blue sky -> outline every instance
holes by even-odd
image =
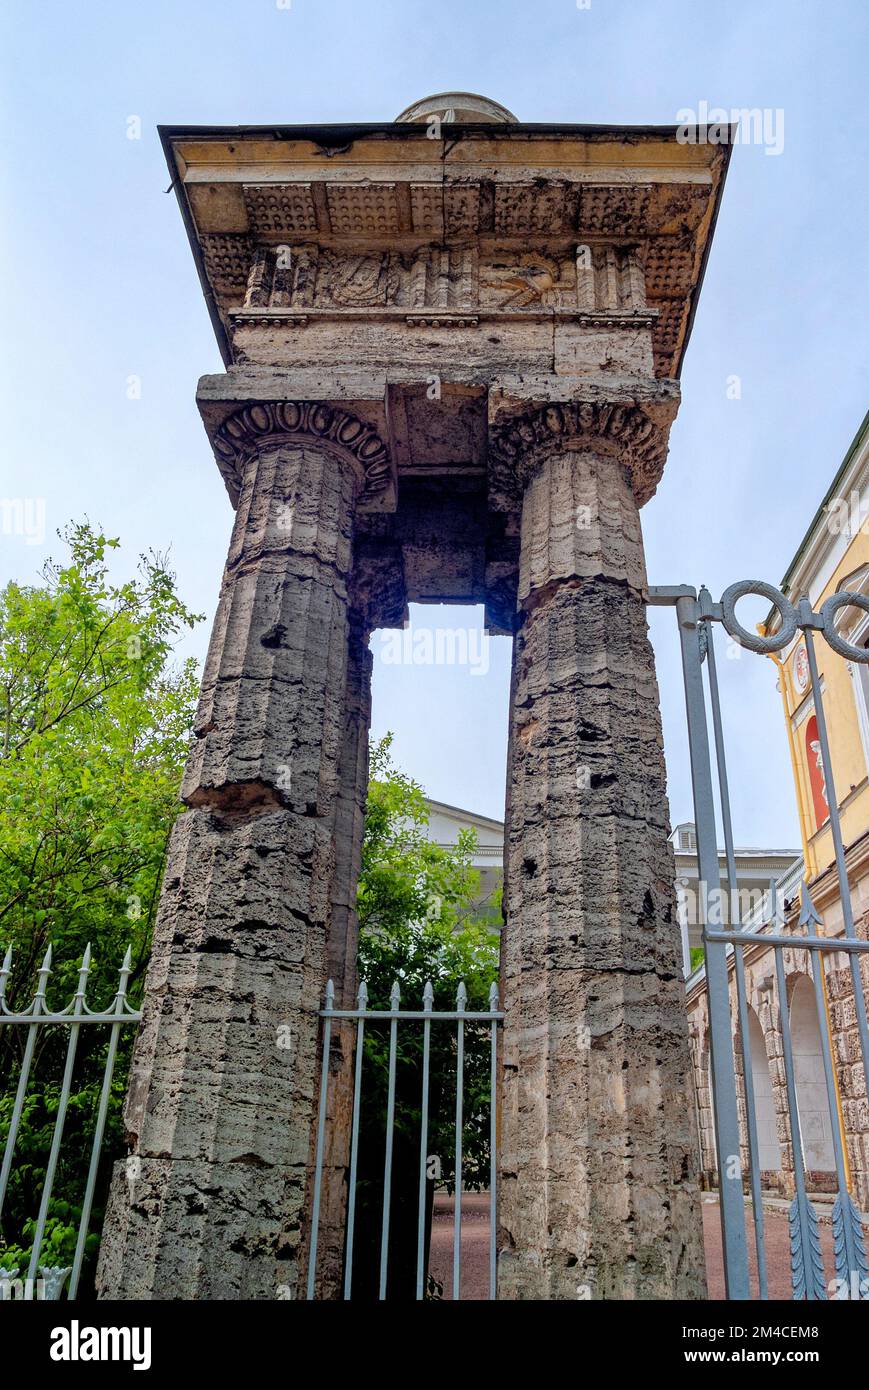
[[[467,89],[493,96],[526,121],[674,124],[681,108],[760,106],[784,111],[784,149],[775,157],[756,146],[736,147],[683,377],[683,399],[660,492],[642,513],[652,583],[705,582],[716,596],[737,577],[779,580],[867,408],[869,250],[865,127],[869,13],[865,0],[734,0],[717,7],[652,0],[535,1],[299,0],[189,0],[146,4],[7,0],[3,19],[4,247],[3,467],[0,496],[45,498],[46,543],[0,535],[0,579],[33,577],[56,544],[54,528],[85,514],[123,540],[121,568],[147,547],[170,548],[187,602],[211,616],[232,519],[193,401],[197,377],[222,368],[155,130],[157,123],[278,123],[390,119],[413,100],[433,91]],[[509,643],[493,641],[486,675],[458,666],[421,667],[387,663],[376,638],[375,733],[394,730],[398,759],[438,798],[500,816],[503,805]],[[796,835],[783,728],[771,664],[748,657],[722,663],[738,841],[793,843]],[[661,683],[674,821],[691,816],[674,615],[651,615]],[[417,621],[454,628],[474,620],[468,610],[425,611]],[[203,656],[207,623],[183,648]],[[141,118],[142,139],[127,139],[129,116]],[[141,399],[127,399],[129,377],[141,378]],[[741,399],[728,399],[727,380],[741,378]]]

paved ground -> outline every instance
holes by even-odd
[[[489,1203],[487,1194],[464,1194],[462,1205],[462,1298],[470,1300],[487,1298],[489,1271]],[[769,1297],[773,1299],[791,1299],[788,1220],[785,1212],[764,1210],[764,1229]],[[452,1199],[438,1195],[435,1203],[430,1268],[435,1278],[443,1284],[443,1299],[452,1300],[452,1265],[454,1209]],[[717,1201],[703,1201],[703,1214],[707,1277],[711,1299],[723,1299],[725,1294],[719,1211]],[[828,1280],[833,1278],[832,1237],[829,1222],[820,1224],[822,1251]],[[749,1208],[746,1214],[746,1230],[753,1290],[757,1294],[753,1220]]]
[[[462,1200],[462,1246],[461,1255],[462,1283],[461,1294],[463,1299],[487,1299],[489,1295],[489,1198],[487,1193],[464,1193]],[[443,1286],[442,1298],[452,1300],[454,1209],[453,1198],[437,1195],[435,1201],[430,1261],[430,1271]]]

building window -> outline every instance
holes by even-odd
[[[817,718],[813,713],[806,723],[805,741],[806,755],[816,829],[820,829],[829,817],[829,807],[826,784],[823,770]]]
[[[861,738],[867,770],[869,770],[869,664],[851,661],[849,667],[854,687]],[[861,638],[855,641],[853,637],[851,639],[855,645],[866,649],[869,644],[869,632],[864,632]]]
[[[696,833],[693,828],[682,828],[679,833],[679,848],[683,850],[692,851],[696,851],[697,846]]]

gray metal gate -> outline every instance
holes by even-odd
[[[429,1160],[430,1057],[432,1028],[445,1026],[455,1030],[456,1066],[454,1142],[455,1146],[452,1298],[461,1299],[463,1147],[465,1119],[465,1029],[468,1024],[485,1024],[489,1035],[489,1191],[490,1213],[489,1254],[489,1298],[497,1298],[497,1108],[498,1031],[503,1021],[496,984],[490,987],[488,1012],[468,1011],[465,985],[458,986],[455,1009],[435,1011],[432,982],[425,985],[422,1009],[402,1009],[399,982],[393,983],[389,1009],[369,1009],[367,983],[361,982],[355,1010],[334,1009],[334,983],[328,981],[323,1011],[323,1059],[329,1058],[333,1020],[355,1021],[355,1058],[343,1288],[343,1299],[351,1299],[357,1187],[357,1170],[362,1098],[363,1046],[366,1023],[389,1023],[387,1106],[384,1144],[379,1283],[379,1300],[387,1298],[390,1250],[390,1223],[393,1188],[393,1154],[399,1026],[422,1026],[422,1041],[416,1254],[416,1300],[425,1298],[428,1271],[426,1265],[426,1194]],[[329,1065],[322,1064],[314,1182],[312,1223],[307,1282],[307,1299],[315,1299],[327,1115],[329,1111]]]
[[[28,1094],[43,1086],[35,1065],[37,1043],[52,1029],[66,1036],[65,1060],[38,1210],[34,1217],[31,1249],[26,1272],[18,1268],[0,1267],[0,1301],[44,1299],[76,1298],[87,1241],[121,1030],[139,1025],[142,1013],[130,1006],[127,995],[132,968],[130,947],[125,954],[113,1000],[106,1009],[90,1009],[86,997],[92,962],[91,948],[88,944],[79,967],[76,991],[69,1005],[57,1011],[47,1007],[46,997],[52,970],[52,947],[47,948],[39,971],[35,994],[26,1009],[14,1010],[7,1003],[7,984],[12,970],[12,948],[7,949],[0,968],[0,1028],[17,1028],[23,1031],[24,1045],[0,1168],[0,1219],[7,1195]],[[66,1123],[81,1028],[108,1029],[106,1053],[85,1181],[72,1266],[47,1266],[41,1262]]]
[[[783,954],[784,948],[806,951],[815,993],[833,1143],[837,1189],[832,1215],[837,1298],[869,1298],[869,1277],[861,1217],[848,1187],[846,1163],[838,1117],[834,1064],[826,1022],[822,952],[844,953],[849,965],[866,1091],[869,1097],[869,1036],[859,957],[869,946],[856,935],[813,633],[820,632],[834,651],[851,661],[869,663],[869,652],[840,638],[833,619],[838,609],[853,604],[869,613],[869,598],[848,592],[833,594],[816,614],[805,597],[795,607],[777,588],[760,581],[746,580],[731,585],[716,604],[707,590],[684,586],[651,588],[650,604],[675,606],[681,645],[694,806],[708,999],[713,1104],[727,1298],[751,1299],[743,1180],[728,975],[732,952],[744,1079],[749,1175],[759,1297],[769,1296],[758,1137],[743,949],[759,942],[732,909],[739,902],[715,649],[715,627],[718,623],[746,650],[767,655],[785,648],[801,629],[807,654],[843,914],[844,937],[829,938],[817,934],[822,922],[803,880],[798,933],[763,932],[761,940],[773,950],[780,1013],[788,1117],[793,1150],[795,1196],[789,1210],[791,1281],[794,1299],[827,1299],[817,1211],[807,1195]],[[774,636],[762,637],[745,629],[735,616],[735,605],[746,594],[762,595],[778,610],[780,626]],[[718,797],[725,844],[727,890],[721,888],[709,728],[717,773]]]

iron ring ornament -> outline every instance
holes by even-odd
[[[835,629],[835,615],[840,609],[853,606],[869,614],[869,596],[841,590],[828,597],[817,614],[812,610],[807,599],[802,599],[796,607],[776,586],[757,580],[742,580],[730,585],[722,595],[720,606],[722,623],[728,633],[745,648],[763,654],[776,652],[788,646],[799,629],[820,630],[832,650],[847,659],[862,663],[869,663],[869,649],[857,646],[843,638]],[[749,631],[738,621],[735,610],[738,601],[750,593],[766,598],[777,611],[780,619],[780,629],[774,636],[764,637]]]

